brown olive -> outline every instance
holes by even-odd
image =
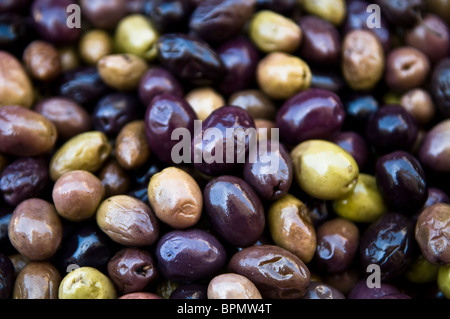
[[[53,80],[60,74],[61,70],[61,62],[60,58],[59,53],[55,47],[50,43],[40,40],[35,40],[28,45],[24,51],[23,55],[23,59],[26,69],[31,75],[35,79],[43,81],[49,81]]]
[[[105,192],[105,198],[110,197],[115,195],[126,194],[130,187],[130,178],[126,171],[118,164],[117,160],[112,158],[106,162],[100,170],[98,175],[103,185]]]
[[[118,134],[115,142],[116,148],[115,156],[119,164],[126,170],[137,169],[146,163],[150,155],[150,149],[147,142],[145,132],[145,124],[144,120],[136,120],[125,125]]]
[[[15,299],[58,299],[58,290],[61,279],[61,277],[57,269],[49,262],[42,262],[34,261],[27,264],[20,272],[15,280],[12,298]]]

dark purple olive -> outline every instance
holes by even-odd
[[[346,298],[340,291],[333,287],[325,283],[319,282],[310,282],[307,289],[305,295],[301,298],[304,299],[346,299]]]
[[[104,96],[98,101],[92,113],[92,123],[95,130],[100,131],[109,136],[114,136],[128,123],[138,118],[138,116],[141,106],[139,99],[135,95],[124,93],[112,93]]]
[[[180,162],[171,155],[175,145],[179,143],[185,142],[190,146],[190,139],[194,132],[194,122],[197,118],[195,112],[186,100],[182,97],[171,94],[161,94],[156,96],[148,106],[145,115],[145,130],[148,143],[151,150],[158,158],[161,162],[168,163]],[[173,136],[174,129],[184,129],[186,133],[189,133],[189,141],[184,141],[184,135]],[[175,157],[181,157],[182,160],[186,159],[186,162],[190,162],[191,155],[188,150],[182,150],[184,156],[177,153]],[[183,139],[181,142],[177,139]]]
[[[444,173],[450,172],[450,159],[449,155],[450,149],[450,119],[446,119],[438,123],[427,132],[419,149],[419,158],[422,164],[433,172]]]
[[[33,34],[32,28],[27,21],[25,17],[14,13],[0,13],[0,49],[9,51],[17,56],[21,56],[25,48],[30,41]]]
[[[339,62],[341,49],[340,40],[340,35],[336,27],[328,21],[313,15],[308,15],[300,18],[297,22],[302,31],[302,39],[299,51],[300,56],[308,62],[323,65],[335,65]]]
[[[33,23],[36,28],[36,30],[43,39],[57,45],[64,45],[73,44],[79,37],[81,33],[81,28],[71,28],[68,23],[70,11],[70,9],[68,14],[68,7],[71,5],[77,5],[77,1],[71,0],[34,0],[31,6],[30,12]]]
[[[346,115],[345,123],[347,128],[349,127],[356,131],[365,135],[366,131],[366,126],[368,121],[373,114],[379,109],[379,105],[377,100],[371,95],[362,94],[358,94],[347,98],[344,100],[344,104]]]
[[[364,137],[360,134],[356,132],[352,131],[344,131],[339,133],[330,140],[338,145],[351,154],[357,163],[359,168],[362,169],[366,166],[369,158],[369,147],[367,142]]]
[[[156,29],[161,33],[167,33],[177,31],[183,31],[187,30],[190,16],[195,7],[191,1],[179,0],[153,0],[151,1],[146,1],[144,8],[144,12],[148,15]]]
[[[234,38],[225,42],[216,50],[225,66],[227,72],[223,79],[218,84],[218,88],[222,94],[229,95],[235,92],[248,88],[254,79],[255,70],[260,57],[257,49],[251,41],[243,37]]]
[[[71,270],[78,265],[80,267],[87,266],[95,268],[105,272],[108,262],[114,253],[114,244],[107,235],[102,232],[98,226],[94,223],[86,222],[88,223],[77,224],[71,233],[64,241],[61,246],[60,255],[58,258],[58,264],[61,274],[64,274]]]
[[[15,206],[26,199],[33,197],[39,197],[46,186],[49,179],[48,168],[48,163],[46,159],[42,158],[21,157],[12,162],[5,168],[0,176],[0,190],[6,203],[12,206]]]
[[[245,181],[254,189],[261,199],[268,200],[275,200],[280,198],[288,192],[292,183],[293,173],[293,166],[291,158],[286,148],[281,144],[274,140],[263,140],[258,142],[258,149],[255,149],[256,157],[249,156],[243,168],[243,176]]]
[[[420,16],[420,11],[424,9],[425,5],[425,0],[398,0],[394,1],[390,0],[375,0],[374,3],[380,5],[380,10],[383,15],[391,24],[399,26],[410,26],[418,20]]]
[[[368,282],[372,284],[369,278],[364,278],[357,282],[348,295],[348,299],[377,299],[381,298],[385,296],[399,294],[400,292],[398,288],[392,284],[383,282],[380,283],[379,287],[375,286],[368,285]],[[368,276],[370,275],[370,271],[367,275]]]
[[[432,187],[428,187],[428,196],[426,201],[422,210],[437,203],[443,203],[450,204],[450,196],[440,189]]]
[[[201,38],[208,42],[223,42],[236,34],[244,25],[246,21],[250,18],[254,11],[256,3],[256,0],[204,0],[199,4],[190,17],[189,26],[192,31]]]
[[[413,299],[410,296],[402,293],[397,293],[399,294],[393,294],[384,296],[379,298],[380,299]]]
[[[396,213],[386,213],[374,222],[362,233],[360,243],[360,256],[361,264],[364,272],[369,265],[374,264],[380,266],[381,280],[385,281],[389,281],[402,274],[410,264],[412,260],[414,245],[414,225],[412,220],[402,214]]]
[[[230,244],[241,247],[246,247],[255,243],[261,236],[264,230],[265,224],[264,210],[261,202],[254,190],[245,181],[238,177],[228,175],[224,175],[211,180],[206,186],[203,193],[205,212],[213,230],[215,231]]]
[[[366,131],[366,136],[369,142],[378,152],[383,153],[391,152],[397,150],[403,150],[410,151],[416,141],[418,130],[418,126],[413,116],[400,105],[386,105],[377,110],[368,121]]]
[[[24,11],[29,8],[29,4],[30,0],[2,0],[0,3],[0,13],[19,13]]]
[[[382,14],[379,18],[379,26],[372,28],[369,27],[367,22],[372,20],[371,16],[373,13],[373,11],[366,11],[371,3],[364,0],[351,0],[347,2],[347,14],[342,26],[342,29],[345,34],[353,30],[360,30],[358,29],[368,30],[372,31],[378,38],[382,44],[382,45],[386,53],[390,49],[391,43],[391,35],[388,24],[384,16]]]
[[[298,2],[297,0],[257,0],[257,9],[260,10],[268,10],[276,12],[284,15],[288,15],[292,13],[296,9]]]
[[[195,168],[201,172],[208,175],[218,175],[230,173],[245,163],[245,159],[247,158],[250,145],[256,142],[256,130],[254,120],[247,111],[240,107],[236,106],[223,106],[212,112],[202,123],[201,129],[196,130],[192,142],[191,150]]]
[[[337,93],[343,89],[345,84],[342,76],[338,73],[332,70],[326,70],[312,67],[311,73],[312,71],[311,88],[315,88],[327,90],[332,92]]]
[[[412,215],[425,204],[428,194],[428,189],[425,174],[419,161],[414,156],[407,152],[403,151],[396,151],[382,156],[377,160],[375,176],[377,185],[386,203],[391,210],[404,213],[408,215]]]
[[[93,106],[102,97],[110,91],[110,89],[103,81],[100,76],[96,67],[94,66],[84,66],[67,71],[62,74],[57,84],[55,95],[62,96],[73,100],[86,108]]]
[[[131,248],[127,247],[120,250],[109,260],[107,267],[108,276],[113,282],[117,290],[122,294],[143,291],[156,281],[158,274],[156,265],[151,254],[147,250],[136,248]]]
[[[156,256],[158,265],[158,269],[164,278],[177,282],[192,282],[208,278],[212,276],[222,269],[226,262],[226,252],[223,246],[215,236],[206,231],[199,229],[191,229],[187,230],[176,230],[168,232],[161,236],[156,245]]]
[[[436,66],[432,74],[431,81],[431,92],[436,102],[436,105],[439,111],[446,117],[450,117],[450,58],[445,58],[440,61]]]
[[[147,107],[155,96],[160,94],[167,93],[183,97],[184,93],[183,88],[179,82],[170,72],[163,68],[159,67],[153,67],[148,70],[141,78],[139,86],[139,96],[142,103]]]
[[[0,252],[0,299],[9,299],[12,292],[15,279],[13,262],[12,264],[11,260],[7,256]]]
[[[12,245],[9,239],[8,232],[9,224],[14,210],[14,206],[10,206],[6,205],[3,204],[0,208],[0,251],[4,253],[15,253],[16,251]]]
[[[334,93],[330,91],[322,89],[309,89],[295,95],[286,101],[278,111],[276,119],[276,125],[280,130],[280,139],[288,144],[295,145],[309,139],[327,139],[340,131],[345,118],[345,112],[340,98]]]
[[[170,299],[207,299],[207,285],[196,283],[191,283],[189,284],[183,284],[177,287],[172,293],[169,298]]]
[[[166,68],[181,79],[195,85],[210,85],[219,80],[226,74],[226,69],[217,53],[205,42],[190,35],[184,34],[165,34],[159,38],[157,46],[159,60],[162,66]]]
[[[245,248],[233,255],[228,264],[228,270],[246,277],[253,282],[260,292],[263,298],[270,299],[298,299],[303,297],[309,284],[311,275],[309,270],[300,258],[287,250],[275,245],[258,245]]]
[[[127,0],[80,0],[81,11],[83,15],[95,28],[106,29],[113,29],[126,14],[126,6]]]

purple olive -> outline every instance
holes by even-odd
[[[356,94],[348,97],[344,100],[344,104],[346,115],[345,124],[352,129],[360,133],[366,134],[366,127],[367,123],[370,118],[379,108],[379,104],[375,97],[369,94]]]
[[[7,256],[0,252],[0,299],[9,299],[13,290],[14,281],[15,281],[14,267],[12,262]]]
[[[28,8],[30,0],[2,0],[0,4],[0,13],[19,13],[24,11]]]
[[[344,131],[339,133],[330,140],[338,145],[351,154],[357,163],[359,168],[361,169],[365,167],[369,159],[369,147],[367,142],[364,137],[360,134],[356,132],[352,131]]]
[[[192,282],[211,277],[225,265],[226,261],[226,253],[223,246],[214,235],[200,229],[190,229],[188,230],[175,230],[165,233],[159,240],[156,245],[156,254],[158,269],[164,278],[177,282]]]
[[[207,299],[207,285],[198,283],[191,283],[189,284],[182,284],[175,289],[171,294],[169,298],[170,299]]]
[[[445,58],[440,61],[435,67],[432,74],[431,81],[431,92],[436,102],[436,105],[439,111],[446,117],[450,117],[450,58]]]
[[[223,106],[212,112],[202,123],[201,130],[196,131],[192,141],[191,151],[194,162],[194,167],[203,173],[209,175],[217,175],[230,173],[245,163],[245,159],[247,158],[250,145],[256,141],[256,130],[254,120],[247,111],[240,107],[236,106]]]
[[[420,11],[424,9],[425,5],[425,0],[398,0],[394,1],[390,0],[375,0],[374,3],[379,5],[382,13],[388,21],[390,23],[397,26],[410,26],[415,23],[419,19],[419,15]]]
[[[358,281],[351,290],[348,295],[348,299],[378,299],[390,295],[394,295],[400,293],[399,289],[394,285],[389,283],[381,282],[379,287],[375,286],[373,287],[368,285],[367,281],[371,281],[365,278]]]
[[[154,0],[150,1],[145,1],[144,10],[145,14],[148,15],[156,29],[161,33],[167,33],[180,30],[187,31],[188,28],[189,18],[192,12],[195,8],[192,1],[178,0]]]
[[[264,230],[265,224],[264,210],[261,202],[254,190],[243,179],[233,176],[224,175],[211,180],[206,186],[203,194],[205,211],[212,228],[214,230],[229,243],[235,246],[246,247],[255,243],[261,236]]]
[[[419,161],[414,156],[407,152],[403,151],[396,151],[380,157],[376,163],[376,171],[375,175],[377,185],[389,208],[394,211],[398,211],[409,215],[413,214],[424,205],[428,194],[428,189],[425,174]]]
[[[345,112],[340,98],[334,93],[330,91],[322,89],[309,89],[295,95],[284,103],[277,113],[276,121],[276,125],[280,130],[280,139],[288,144],[295,145],[309,139],[327,139],[340,131],[345,119]]]
[[[175,129],[184,128],[192,136],[194,132],[194,122],[197,118],[195,112],[186,100],[182,97],[166,93],[157,95],[148,106],[145,115],[145,130],[148,143],[151,151],[157,156],[160,161],[167,163],[173,163],[172,150],[179,142],[176,138],[172,139],[172,134]],[[191,154],[187,154],[189,160]],[[191,141],[189,139],[188,146]]]
[[[179,82],[170,72],[163,68],[159,67],[154,67],[145,72],[140,81],[139,88],[139,96],[142,103],[147,107],[155,96],[160,94],[167,93],[179,96],[183,96],[184,94],[183,88]]]

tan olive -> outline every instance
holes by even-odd
[[[204,120],[215,110],[225,105],[224,97],[213,88],[211,87],[198,87],[200,88],[195,88],[188,92],[185,97],[186,101],[190,104],[197,116],[199,120]]]
[[[328,21],[337,26],[341,25],[345,18],[346,14],[346,4],[345,0],[298,0],[302,7],[306,12],[310,14],[315,15],[323,19]]]
[[[264,93],[269,97],[275,99],[285,99],[289,98],[298,92],[306,89],[310,87],[312,78],[311,70],[306,62],[296,56],[280,52],[274,52],[269,54],[261,60],[259,62],[257,66],[257,82]]]
[[[130,179],[129,175],[118,163],[116,159],[112,158],[105,163],[99,172],[98,175],[103,185],[105,192],[105,197],[109,197],[113,196],[127,193],[130,187]]]
[[[114,241],[125,246],[134,246],[138,247],[151,245],[159,238],[159,226],[158,221],[151,209],[147,204],[140,200],[127,195],[117,195],[105,199],[100,205],[96,214],[96,221],[100,229]]]
[[[59,177],[54,185],[52,193],[53,202],[59,215],[68,220],[76,222],[86,220],[93,216],[96,212],[98,206],[102,200],[105,193],[104,188],[99,178],[87,171],[81,170],[74,170],[66,173]]]
[[[49,81],[53,80],[60,74],[61,70],[61,63],[59,53],[55,47],[50,43],[40,40],[35,40],[28,45],[25,49],[23,55],[23,59],[26,69],[32,77],[38,80],[45,81]]]
[[[255,285],[247,278],[241,275],[234,273],[226,273],[215,276],[209,283],[207,289],[207,295],[208,299],[263,299],[259,291]]]
[[[408,91],[401,96],[400,105],[410,113],[415,119],[418,124],[422,126],[427,124],[433,119],[436,112],[436,108],[434,104],[433,100],[430,94],[425,90],[421,88],[415,88]]]
[[[332,203],[334,211],[340,216],[355,222],[368,223],[372,222],[383,214],[387,212],[387,207],[377,186],[375,176],[360,173],[355,188],[346,196],[336,200]]]
[[[277,245],[290,251],[298,257],[305,263],[310,262],[315,254],[317,242],[316,239],[316,233],[307,206],[300,200],[290,194],[287,194],[276,201],[270,206],[268,214],[268,221],[270,233],[272,238]]]
[[[129,170],[138,168],[145,164],[150,155],[150,149],[148,145],[145,133],[145,124],[144,120],[137,120],[126,124],[120,131],[116,138],[116,143],[115,156],[119,164],[125,169]]]
[[[13,105],[15,106],[6,106],[0,107],[0,152],[9,155],[24,157],[30,157],[48,153],[53,149],[58,137],[57,130],[54,124],[49,120],[39,113],[21,106]]]
[[[60,58],[61,70],[62,72],[70,70],[77,68],[80,64],[80,60],[78,56],[77,52],[73,46],[66,46],[68,47],[63,47],[58,49]]]
[[[236,92],[231,95],[228,100],[228,105],[234,105],[239,106],[247,110],[254,119],[261,119],[274,120],[276,115],[277,109],[274,104],[264,93],[259,90],[251,89]]]
[[[103,30],[99,29],[94,29],[87,32],[82,36],[80,40],[78,49],[80,56],[84,62],[90,65],[94,65],[103,57],[113,53],[113,42],[112,38],[109,33]]]
[[[49,262],[30,262],[21,270],[16,279],[14,285],[12,299],[58,299],[58,290],[61,279],[61,277],[57,269]]]
[[[141,78],[148,69],[147,63],[141,58],[133,54],[113,54],[102,57],[98,62],[97,67],[100,76],[106,84],[120,91],[127,91],[136,89],[138,86]]]
[[[295,178],[300,188],[312,197],[325,200],[339,199],[351,193],[357,184],[359,172],[359,168],[354,158],[346,150],[331,142],[323,140],[308,140],[297,145],[291,152],[291,156],[293,163]]]
[[[290,53],[294,52],[300,45],[302,37],[302,30],[294,21],[278,13],[268,10],[262,10],[254,14],[254,15],[250,22],[249,29],[249,37],[260,50],[267,53],[278,51]]]
[[[134,54],[148,61],[154,60],[157,56],[157,48],[156,46],[159,35],[150,19],[141,14],[131,14],[123,18],[116,27],[114,38],[115,47],[117,52]]]
[[[96,172],[108,158],[112,149],[105,134],[99,131],[91,131],[79,134],[66,141],[54,154],[50,161],[50,176],[53,181],[55,181],[64,173],[75,170],[85,170],[91,172]]]
[[[34,94],[32,84],[24,68],[18,59],[8,52],[4,51],[0,51],[0,107],[7,105],[20,105],[29,108],[31,107],[34,100]]]
[[[344,38],[342,46],[342,65],[341,65],[343,76],[350,87],[354,90],[369,90],[375,87],[375,86],[380,80],[382,78],[385,66],[385,59],[383,47],[375,34],[370,31],[364,30],[352,30]]]
[[[187,228],[196,224],[200,219],[203,206],[203,198],[201,189],[193,177],[181,169],[174,167],[169,167],[164,169],[159,173],[155,174],[151,179],[148,186],[148,195],[149,201],[156,215],[160,220],[174,228],[179,229]]]

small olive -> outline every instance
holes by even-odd
[[[405,277],[411,282],[416,283],[425,283],[432,282],[436,281],[439,268],[439,266],[434,265],[429,262],[422,254],[419,254],[412,262],[408,268],[405,273]]]
[[[104,30],[100,29],[94,29],[90,30],[83,35],[80,40],[78,49],[81,59],[86,63],[90,65],[95,65],[101,58],[110,54],[113,52],[113,42],[112,38],[109,33]]]
[[[115,156],[119,164],[126,170],[135,169],[139,168],[145,164],[150,155],[150,149],[147,142],[145,132],[145,122],[142,120],[137,120],[128,123],[124,126],[116,137],[115,148]]]
[[[226,273],[215,276],[208,284],[207,293],[208,299],[262,299],[261,295],[259,291],[253,283],[247,278],[241,275],[233,273]]]
[[[49,81],[53,80],[60,74],[61,70],[61,63],[59,53],[55,47],[50,43],[40,40],[35,40],[28,45],[25,49],[23,55],[23,59],[26,69],[33,78],[37,80],[44,81]]]
[[[305,11],[310,14],[315,15],[319,17],[332,23],[337,26],[341,25],[346,15],[346,4],[345,0],[297,0],[302,6]]]
[[[20,272],[15,280],[12,298],[15,299],[58,299],[58,289],[61,279],[61,277],[58,271],[50,262],[39,261],[34,261],[27,264]]]
[[[215,110],[225,105],[225,101],[224,97],[213,88],[208,86],[202,87],[195,88],[186,94],[185,99],[189,103],[196,114],[199,120],[204,120]]]
[[[330,200],[341,198],[351,193],[355,187],[357,183],[359,172],[359,168],[354,158],[345,150],[334,143],[323,140],[308,140],[297,145],[291,152],[291,157],[293,161],[295,179],[302,190],[311,196],[319,199]]]
[[[439,267],[437,279],[438,286],[439,288],[447,299],[450,299],[450,265],[445,265]]]

